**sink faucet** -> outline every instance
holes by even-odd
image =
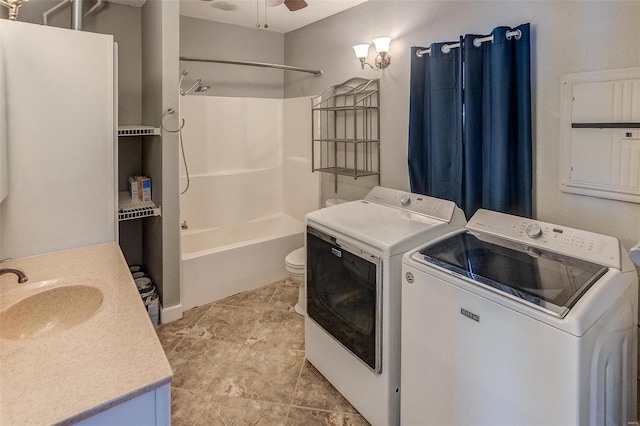
[[[24,272],[24,271],[19,268],[9,267],[5,267],[7,268],[0,268],[0,275],[2,275],[8,273],[13,273],[17,275],[18,277],[18,281],[19,283],[23,283],[27,282],[28,278]]]

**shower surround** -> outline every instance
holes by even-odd
[[[287,276],[283,260],[288,253],[304,244],[304,214],[319,207],[320,195],[319,175],[311,172],[311,103],[309,98],[277,99],[200,96],[183,96],[181,102],[181,114],[185,121],[183,140],[190,176],[190,188],[181,198],[181,221],[187,221],[189,228],[182,231],[181,299],[185,310],[270,283]],[[181,163],[181,189],[186,188],[186,173]]]

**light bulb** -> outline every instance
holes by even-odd
[[[375,44],[376,49],[379,54],[387,53],[389,50],[390,43],[391,39],[390,37],[381,37],[373,39],[373,43]]]
[[[353,47],[355,54],[358,59],[366,59],[370,45],[371,44],[357,44],[359,45],[354,45]]]

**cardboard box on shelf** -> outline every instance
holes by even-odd
[[[151,181],[149,177],[143,176],[131,176],[129,179],[130,194],[133,201],[151,201]]]

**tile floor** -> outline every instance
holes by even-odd
[[[298,297],[298,287],[285,279],[255,290],[237,295],[187,311],[181,320],[158,326],[157,332],[174,372],[172,387],[172,424],[176,426],[189,425],[325,425],[356,426],[369,424],[304,357],[304,319],[293,310]]]

